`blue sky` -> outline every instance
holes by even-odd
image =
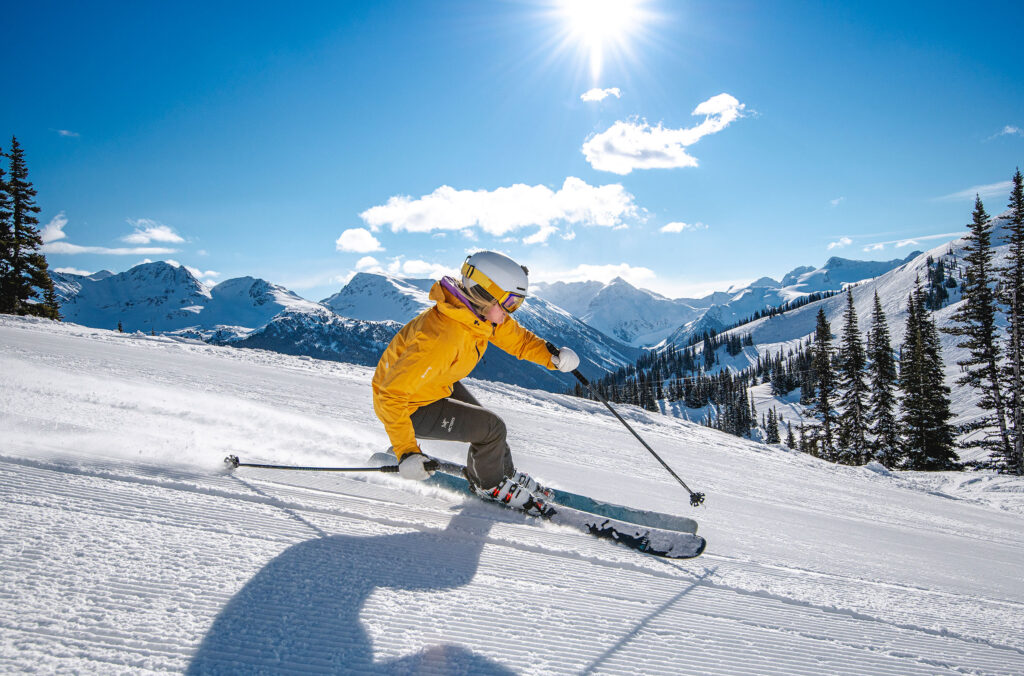
[[[991,214],[1005,210],[1012,171],[1024,162],[1024,74],[1018,49],[1024,9],[1020,2],[943,3],[673,2],[580,2],[407,1],[274,3],[22,2],[5,9],[0,147],[14,134],[24,146],[45,229],[50,267],[85,272],[122,271],[144,260],[173,260],[193,268],[211,283],[242,275],[260,276],[316,301],[336,291],[359,268],[425,277],[455,270],[469,250],[498,249],[527,264],[535,281],[610,279],[616,275],[671,297],[694,296],[766,275],[778,278],[798,265],[822,265],[829,256],[887,260],[936,245],[969,223],[974,192],[980,190]]]

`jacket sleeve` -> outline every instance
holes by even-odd
[[[387,364],[384,376],[380,382],[374,401],[375,412],[383,424],[394,451],[399,460],[406,454],[419,451],[410,417],[417,410],[410,401],[417,401],[416,392],[426,385],[436,385],[435,379],[454,357],[454,351],[444,341],[429,338],[420,333],[394,363]]]
[[[496,328],[490,342],[506,352],[522,360],[528,360],[552,370],[556,368],[551,361],[551,354],[547,348],[545,341],[521,326],[510,317]]]

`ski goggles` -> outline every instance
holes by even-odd
[[[512,313],[520,307],[525,300],[525,295],[512,292],[507,292],[502,289],[481,271],[466,261],[462,267],[462,275],[479,285],[492,296],[505,311]]]

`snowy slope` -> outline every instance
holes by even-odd
[[[691,510],[681,490],[600,405],[484,381],[470,384],[483,403],[503,413],[519,466],[557,486],[630,505],[698,517],[710,548],[700,559],[678,563],[655,559],[451,494],[390,478],[245,470],[226,476],[219,462],[228,451],[259,461],[356,464],[387,443],[370,407],[369,368],[27,319],[0,317],[0,501],[0,672],[165,673],[225,671],[405,673],[1024,674],[1023,486],[988,474],[890,475],[831,465],[627,407],[619,408],[661,455],[709,497],[705,509]],[[427,449],[454,460],[463,454],[461,446],[427,441]]]
[[[877,291],[886,316],[894,350],[898,351],[904,339],[908,299],[918,278],[926,285],[929,258],[946,260],[948,265],[963,265],[964,239],[960,238],[942,244],[911,259],[891,271],[851,287],[862,338],[866,336],[871,324],[874,296]],[[715,367],[738,370],[755,364],[759,355],[774,355],[797,349],[814,334],[818,309],[824,309],[834,337],[833,346],[838,346],[842,338],[847,301],[845,293],[801,307],[773,317],[766,317],[733,329],[730,333],[752,336],[755,348],[745,348],[741,355]],[[952,390],[951,402],[955,425],[969,423],[982,413],[976,406],[981,394],[977,389],[954,385],[961,372],[956,362],[966,357],[966,352],[956,346],[960,338],[942,333],[940,337],[947,384]],[[959,290],[951,290],[950,304],[934,312],[933,317],[940,328],[949,326],[961,303]],[[1007,248],[1002,242],[1005,232],[1005,214],[995,219],[993,237],[996,266],[1003,264]],[[793,409],[787,402],[766,398],[758,402],[757,411],[764,414],[772,407]],[[964,461],[984,460],[988,457],[974,449],[959,450],[960,459]],[[718,355],[726,355],[723,349]]]

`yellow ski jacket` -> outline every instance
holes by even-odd
[[[469,375],[483,355],[489,342],[519,359],[526,359],[553,370],[550,353],[544,341],[509,317],[498,326],[479,317],[440,281],[432,286],[429,297],[437,304],[409,322],[392,340],[378,363],[372,382],[374,411],[383,424],[398,458],[418,450],[415,434],[410,417],[417,409],[451,395],[454,383]]]

